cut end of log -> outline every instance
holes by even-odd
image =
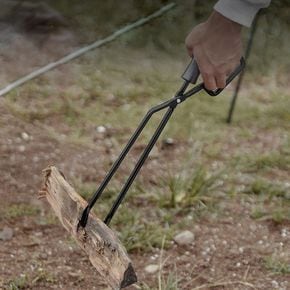
[[[121,284],[121,288],[124,288],[133,284],[137,282],[137,277],[134,269],[131,263],[128,267],[124,274],[123,280]]]
[[[62,224],[73,237],[79,245],[87,254],[92,264],[100,274],[109,286],[113,289],[117,289],[124,288],[138,281],[137,277],[128,254],[115,234],[111,229],[92,213],[90,214],[85,228],[78,228],[79,219],[87,203],[73,188],[66,180],[64,176],[56,167],[51,166],[43,171],[44,175],[43,187],[40,192],[41,196],[45,195],[52,208]]]

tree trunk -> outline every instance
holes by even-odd
[[[114,232],[92,213],[90,215],[87,224],[85,228],[77,227],[80,216],[87,203],[68,183],[62,173],[60,173],[56,167],[50,167],[44,170],[44,184],[40,194],[45,194],[48,201],[64,227],[74,238],[79,245],[88,255],[91,262],[109,286],[115,289],[123,288],[136,282],[137,278],[127,253],[125,249],[120,242]]]

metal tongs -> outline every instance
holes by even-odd
[[[205,88],[203,82],[186,91],[190,84],[196,84],[200,73],[197,63],[193,58],[182,76],[184,82],[173,98],[149,109],[145,116],[133,134],[125,147],[109,171],[88,203],[81,216],[78,226],[85,228],[87,223],[90,211],[102,194],[107,185],[118,169],[120,165],[136,141],[150,119],[154,114],[162,110],[167,109],[163,117],[154,133],[140,157],[131,173],[119,193],[104,221],[107,226],[112,219],[140,170],[167,123],[176,107],[188,98],[202,90],[204,90],[211,96],[218,96],[224,89],[219,89],[212,91]],[[241,58],[239,66],[235,69],[227,79],[226,84],[227,85],[245,68],[245,62],[244,58]]]

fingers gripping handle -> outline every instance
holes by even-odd
[[[200,74],[200,72],[196,61],[195,61],[193,57],[190,63],[186,69],[182,77],[185,81],[195,84]],[[229,76],[226,81],[226,86],[230,83],[231,83],[234,78],[244,69],[245,65],[245,61],[243,57],[242,57],[238,66]],[[208,94],[212,96],[216,96],[221,93],[224,89],[218,89],[214,91],[209,90],[204,87],[204,89]]]
[[[243,57],[240,59],[240,63],[236,68],[228,77],[226,81],[226,86],[234,80],[236,76],[240,74],[240,72],[244,69],[245,65],[245,61]],[[208,94],[212,96],[216,96],[220,94],[224,89],[225,88],[220,88],[213,91],[209,90],[204,87],[204,89]]]

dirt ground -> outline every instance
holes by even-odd
[[[75,181],[77,176],[82,182],[92,182],[97,184],[104,176],[108,162],[119,153],[113,148],[108,149],[110,134],[99,137],[96,131],[91,132],[94,146],[88,146],[67,142],[62,136],[72,129],[65,123],[61,123],[57,117],[53,119],[30,121],[13,112],[3,97],[0,101],[0,197],[0,231],[7,227],[13,233],[0,240],[0,289],[108,289],[91,265],[85,255],[58,223],[46,201],[38,198],[38,191],[41,187],[41,171],[49,165],[56,164],[69,180]],[[184,223],[183,228],[195,233],[193,243],[180,247],[170,237],[169,246],[163,249],[156,247],[150,250],[133,250],[129,252],[138,276],[139,282],[128,289],[259,289],[290,289],[290,221],[286,218],[278,221],[266,215],[258,219],[253,218],[253,209],[260,201],[259,195],[241,195],[237,194],[230,197],[221,195],[217,209],[203,213],[199,218],[195,217],[195,207],[182,216],[177,212],[173,218],[177,224]],[[164,147],[158,145],[158,154],[154,153],[146,164],[142,174],[145,187],[151,190],[154,185],[158,186],[158,175],[169,168],[173,169],[178,162],[178,157],[184,154],[192,144],[188,142],[176,142],[174,146]],[[266,128],[262,133],[238,146],[244,149],[251,148],[262,154],[266,151],[277,150],[283,137],[270,128]],[[8,52],[2,59],[0,65],[8,70],[1,77],[1,85],[17,75],[10,67],[14,65]],[[230,132],[226,133],[229,147],[224,149],[221,155],[230,154],[237,142]],[[276,171],[274,178],[287,181],[289,190],[289,169]],[[155,207],[149,202],[144,202],[144,212],[155,212]],[[16,73],[23,72],[29,58],[23,56],[23,66],[18,64]],[[151,264],[158,265],[159,269],[151,273],[145,272],[145,267]],[[129,136],[128,132],[116,132],[124,140]],[[269,210],[274,206],[269,201],[262,205]],[[57,138],[48,133],[48,127],[57,133]],[[140,153],[138,148],[133,153],[134,157]],[[27,102],[26,106],[30,106],[33,102]],[[122,224],[117,230],[122,231]],[[48,55],[46,60],[53,56]]]
[[[104,148],[84,151],[80,148],[60,144],[47,138],[40,127],[26,123],[12,116],[9,111],[1,106],[1,165],[1,211],[11,207],[10,215],[1,218],[1,226],[13,229],[13,239],[0,242],[1,278],[2,287],[9,289],[106,289],[84,254],[73,242],[69,236],[53,218],[51,211],[45,200],[37,198],[37,192],[41,185],[41,170],[50,164],[57,164],[64,172],[89,178],[100,177],[102,172],[100,159],[96,168],[95,156],[109,157]],[[287,258],[290,248],[289,235],[289,221],[278,224],[270,220],[255,221],[250,216],[252,204],[250,200],[242,203],[238,198],[224,202],[222,218],[209,214],[188,228],[196,235],[193,245],[179,247],[172,242],[172,247],[163,251],[162,271],[166,272],[176,268],[181,289],[288,289],[290,280],[288,275],[279,275],[269,272],[264,266],[263,256],[272,255]],[[144,273],[144,266],[160,260],[161,250],[156,248],[155,252],[131,255],[139,280],[154,285],[154,275]],[[9,283],[18,279],[19,288],[9,288]],[[23,132],[29,132],[28,140]],[[133,285],[131,289],[140,289]],[[23,286],[19,281],[23,279]],[[165,157],[161,155],[160,160]]]

